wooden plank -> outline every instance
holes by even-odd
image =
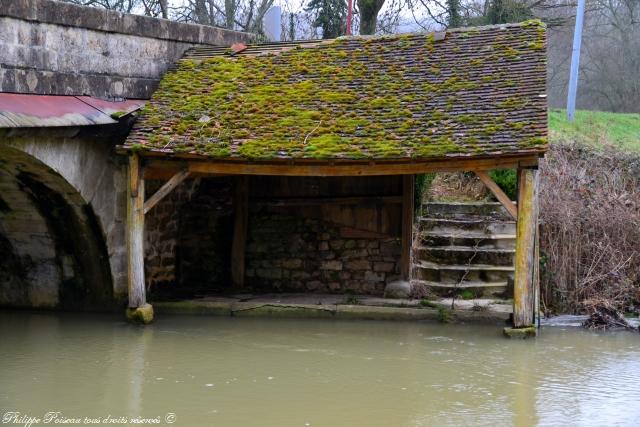
[[[415,175],[403,175],[402,214],[402,221],[401,256],[400,267],[401,277],[405,280],[410,280],[411,263],[411,254],[413,231],[414,205],[414,201]]]
[[[260,200],[252,200],[251,204],[258,206],[273,207],[306,206],[316,206],[328,204],[335,205],[359,205],[380,203],[385,204],[398,204],[402,203],[402,196],[382,196],[380,197],[327,197],[305,198],[287,198]]]
[[[245,251],[248,223],[248,196],[249,192],[248,177],[244,176],[240,176],[236,178],[234,195],[234,207],[235,211],[231,258],[231,273],[233,286],[237,288],[243,288],[245,277]]]
[[[341,162],[335,161],[288,163],[280,162],[276,163],[262,162],[220,162],[196,160],[164,160],[149,158],[149,173],[159,173],[155,169],[169,169],[180,170],[186,167],[195,175],[269,175],[292,176],[363,176],[415,174],[433,172],[471,171],[496,169],[517,168],[520,164],[533,165],[537,164],[537,157],[508,157],[473,159],[458,159],[406,162]]]
[[[498,200],[505,208],[511,217],[516,221],[518,215],[516,206],[497,184],[490,177],[487,172],[483,171],[476,171],[475,173],[483,183],[494,195]]]
[[[287,163],[252,162],[252,163],[233,161],[208,162],[197,159],[178,159],[168,160],[155,156],[147,157],[147,166],[144,175],[150,179],[166,178],[171,174],[188,167],[193,176],[219,176],[243,174],[251,175],[292,176],[370,176],[414,174],[418,173],[487,170],[502,168],[516,168],[521,165],[536,166],[538,161],[537,157],[519,157],[476,159],[457,159],[409,162],[357,162],[338,161]]]
[[[139,157],[134,154],[129,157],[128,180],[126,235],[128,259],[128,307],[133,308],[139,307],[146,304],[144,266],[144,215],[143,211],[144,199],[144,181],[142,177]]]
[[[190,176],[190,172],[188,170],[184,170],[179,172],[174,175],[144,203],[144,207],[143,211],[145,215],[159,202],[165,197],[186,179]]]
[[[534,319],[535,302],[536,262],[536,249],[538,214],[537,201],[538,171],[534,169],[518,169],[518,214],[516,240],[514,291],[513,326],[517,328],[532,326]]]

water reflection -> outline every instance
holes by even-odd
[[[67,314],[33,314],[21,312],[0,312],[0,409],[40,412],[54,409],[81,416],[163,416],[168,412],[176,412],[176,425],[355,426],[637,425],[640,418],[640,337],[630,333],[598,334],[572,329],[546,328],[535,342],[515,342],[502,339],[498,325],[446,325],[423,323],[309,321],[162,316],[154,326],[141,328],[125,324],[120,317]]]

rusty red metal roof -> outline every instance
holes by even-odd
[[[119,118],[141,108],[144,104],[145,100],[132,100],[110,101],[84,96],[35,95],[29,94],[0,93],[0,128],[54,127],[100,125],[117,123]]]

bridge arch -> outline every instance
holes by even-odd
[[[113,279],[103,222],[98,217],[91,202],[100,190],[98,182],[89,183],[86,178],[101,172],[85,173],[82,180],[83,171],[97,166],[102,156],[88,155],[91,150],[81,149],[75,139],[47,140],[24,139],[10,139],[0,146],[0,305],[30,307],[73,309],[93,309],[108,308],[114,304],[114,292]],[[98,187],[90,191],[91,184]],[[95,144],[98,150],[102,149],[99,144]]]

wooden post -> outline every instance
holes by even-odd
[[[538,238],[537,232],[538,214],[537,200],[538,184],[538,170],[521,168],[518,172],[518,213],[516,243],[514,293],[513,328],[524,328],[532,326],[534,321],[536,276],[537,272],[536,242]]]
[[[128,304],[129,308],[137,308],[146,305],[144,267],[144,216],[143,209],[145,193],[144,184],[140,159],[136,153],[129,156],[127,203],[127,213],[126,232],[128,256],[128,294],[129,300]]]
[[[415,175],[403,175],[402,184],[402,232],[401,245],[402,245],[400,269],[401,276],[403,280],[409,280],[411,268],[411,254],[413,230],[414,206],[414,201]]]
[[[231,271],[233,286],[237,288],[243,288],[245,276],[245,248],[248,224],[248,176],[238,176],[235,183],[234,206],[235,211],[233,236],[231,256]]]

